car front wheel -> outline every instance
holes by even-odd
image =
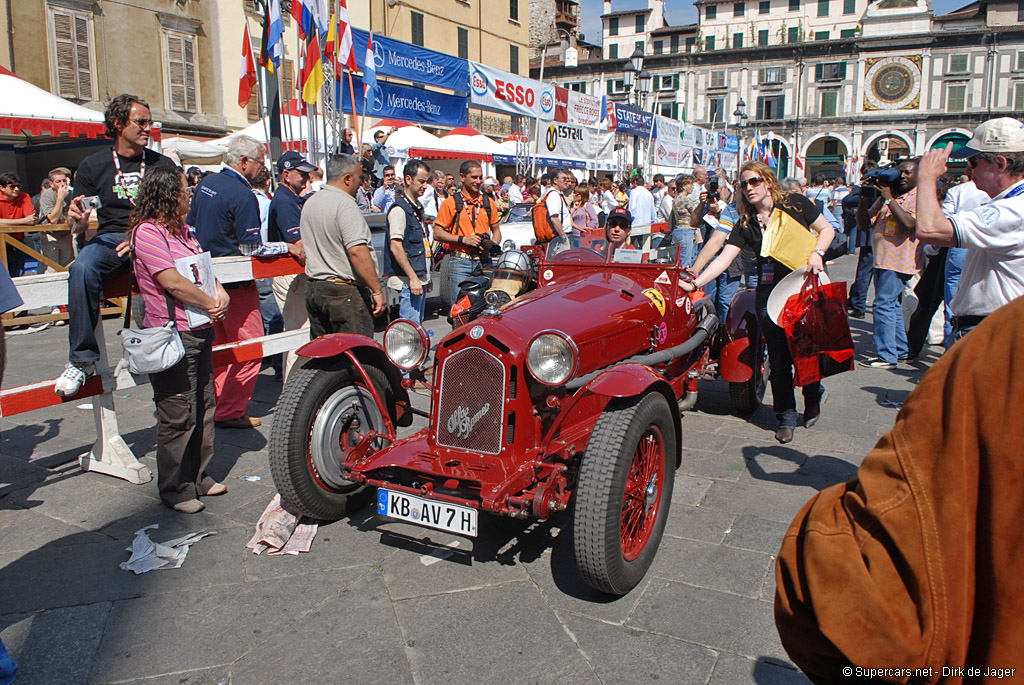
[[[581,466],[575,501],[574,540],[577,564],[584,582],[600,591],[616,595],[625,595],[640,582],[651,565],[660,543],[668,515],[674,480],[676,441],[672,413],[665,397],[656,391],[638,397],[612,400],[599,418],[589,440]]]

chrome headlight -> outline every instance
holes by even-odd
[[[423,363],[429,351],[429,336],[422,327],[407,319],[398,319],[388,326],[384,335],[384,345],[385,351],[390,361],[403,370],[413,369]]]
[[[554,386],[561,385],[571,378],[577,369],[579,358],[577,347],[568,336],[558,331],[543,331],[533,339],[528,347],[527,356],[527,366],[531,374],[541,383]]]

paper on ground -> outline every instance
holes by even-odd
[[[256,532],[246,546],[258,555],[266,550],[270,556],[283,555],[294,555],[309,551],[318,528],[318,523],[314,520],[291,511],[287,504],[282,502],[279,494],[276,494],[261,516],[256,527]]]
[[[207,536],[217,534],[213,531],[192,533],[183,537],[161,543],[153,542],[145,531],[159,528],[159,524],[153,524],[136,531],[136,536],[127,550],[131,552],[131,556],[129,560],[120,564],[120,569],[140,574],[156,569],[179,568],[183,563],[191,545]]]

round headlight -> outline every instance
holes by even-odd
[[[562,384],[572,377],[578,362],[578,356],[575,345],[563,334],[552,332],[542,332],[530,343],[527,354],[527,365],[530,372],[537,380],[545,384],[554,386]]]
[[[428,336],[422,327],[406,319],[399,319],[390,324],[384,334],[384,346],[387,356],[395,365],[404,370],[412,369],[420,365],[425,359],[428,352]]]

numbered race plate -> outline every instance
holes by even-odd
[[[427,499],[381,488],[378,489],[377,506],[378,514],[384,516],[469,537],[477,537],[477,521],[478,511],[473,508],[440,501]]]

